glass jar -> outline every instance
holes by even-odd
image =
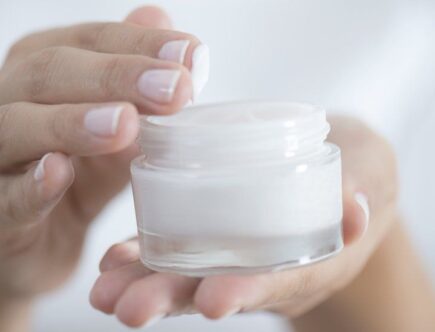
[[[343,248],[341,223],[342,215],[341,169],[340,149],[325,141],[330,128],[323,109],[311,105],[280,102],[236,102],[230,103],[190,107],[173,116],[142,116],[138,142],[143,154],[132,162],[131,171],[142,263],[154,270],[196,276],[225,273],[263,272],[304,265],[332,256]]]

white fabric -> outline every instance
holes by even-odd
[[[211,79],[199,101],[219,101],[251,98],[303,101],[323,105],[329,108],[361,117],[387,136],[396,148],[401,169],[402,187],[402,208],[415,241],[435,276],[435,246],[432,239],[435,234],[435,224],[431,209],[435,195],[434,157],[435,124],[435,2],[428,0],[331,0],[327,1],[317,0],[292,1],[286,0],[222,0],[218,1],[186,0],[181,1],[157,0],[152,3],[163,5],[174,18],[178,29],[194,33],[210,46],[212,54]],[[37,309],[35,331],[128,331],[115,321],[91,309],[87,300],[88,292],[96,277],[98,261],[109,245],[132,235],[136,231],[131,193],[128,189],[108,207],[92,229],[79,270],[65,288],[45,298]],[[120,20],[132,9],[148,1],[110,1],[103,0],[47,1],[2,0],[0,4],[0,57],[14,40],[35,29],[95,20]],[[266,315],[251,315],[229,319],[219,323],[212,323],[198,317],[186,317],[167,320],[151,331],[286,331],[285,323]]]

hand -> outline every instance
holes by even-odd
[[[357,276],[390,227],[395,213],[396,181],[394,156],[391,149],[385,141],[357,120],[343,117],[334,117],[329,120],[333,128],[329,140],[340,146],[342,150],[344,206],[343,231],[345,248],[337,257],[310,266],[282,272],[247,276],[231,275],[213,276],[200,279],[150,271],[140,264],[138,243],[136,239],[112,246],[102,260],[100,265],[101,275],[92,289],[90,301],[95,308],[109,314],[115,313],[120,320],[127,325],[135,327],[165,316],[191,312],[198,312],[211,319],[216,319],[237,313],[265,309],[293,318],[297,317],[310,310],[347,285]],[[368,218],[368,206],[370,210],[370,218]]]
[[[124,23],[91,23],[37,33],[24,38],[13,46],[0,73],[0,241],[0,304],[17,297],[30,298],[39,293],[56,287],[70,275],[78,260],[88,225],[108,202],[125,186],[129,179],[129,164],[136,151],[134,143],[138,130],[138,113],[155,114],[170,114],[183,107],[201,87],[205,78],[197,73],[200,65],[206,66],[205,59],[194,53],[200,43],[195,37],[184,33],[162,29],[170,28],[169,18],[161,11],[152,7],[145,7],[132,13]]]

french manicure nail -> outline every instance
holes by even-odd
[[[370,211],[368,203],[368,199],[366,195],[362,193],[358,192],[354,195],[355,200],[361,208],[365,215],[367,223],[368,222],[370,218]]]
[[[186,52],[190,44],[190,40],[176,40],[174,41],[170,41],[164,44],[160,50],[158,56],[159,59],[175,62],[180,63],[180,64],[184,63]]]
[[[189,99],[186,104],[185,104],[183,108],[185,108],[193,105],[193,103],[192,99]]]
[[[149,70],[143,73],[140,77],[138,81],[138,90],[144,97],[149,99],[154,102],[159,103],[168,103],[172,101],[177,85],[181,75],[181,71],[177,70],[153,69],[155,70]]]
[[[145,328],[147,328],[157,324],[160,321],[167,315],[165,314],[158,314],[148,320],[145,325]]]
[[[197,46],[193,53],[192,58],[192,67],[191,71],[193,86],[193,101],[196,101],[199,95],[205,86],[208,81],[209,77],[210,65],[210,54],[208,46],[204,44],[200,44],[202,45]]]
[[[39,162],[34,172],[34,178],[36,181],[40,181],[44,178],[45,174],[44,163],[51,153],[46,153]]]
[[[94,109],[92,109],[86,113],[84,120],[84,125],[87,130],[93,134],[97,136],[107,137],[115,135],[117,131],[119,122],[120,116],[122,112],[123,108],[122,106],[107,106],[103,107]]]

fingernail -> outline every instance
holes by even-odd
[[[362,193],[358,192],[354,195],[355,200],[361,208],[365,215],[367,223],[368,222],[370,218],[370,211],[368,203],[368,199],[366,195]]]
[[[196,101],[199,95],[205,86],[208,81],[209,77],[210,65],[210,54],[208,46],[204,44],[200,44],[202,45],[197,46],[193,53],[192,58],[192,67],[191,71],[193,86],[193,100]]]
[[[120,117],[123,107],[121,106],[108,106],[90,110],[85,116],[84,121],[84,125],[87,130],[93,134],[97,136],[107,137],[115,135],[117,131]]]
[[[149,99],[154,102],[161,103],[168,103],[172,101],[177,85],[181,75],[181,71],[177,70],[154,69],[144,72],[140,77],[138,81],[138,87],[139,91],[144,97]]]
[[[188,107],[193,105],[192,99],[187,100],[189,101],[184,105],[184,108]]]
[[[241,310],[241,308],[234,308],[225,313],[222,317],[222,319],[225,318],[227,318],[236,314],[240,312]]]
[[[52,153],[46,153],[39,162],[34,172],[34,178],[36,181],[40,181],[44,178],[45,174],[44,164],[46,160],[51,154]]]
[[[159,59],[175,62],[180,63],[180,64],[184,63],[186,52],[189,46],[190,42],[189,40],[176,40],[174,41],[170,41],[164,44],[160,50],[158,56]]]
[[[159,314],[151,318],[146,322],[144,327],[147,328],[151,327],[151,326],[155,325],[167,315],[165,314]]]

